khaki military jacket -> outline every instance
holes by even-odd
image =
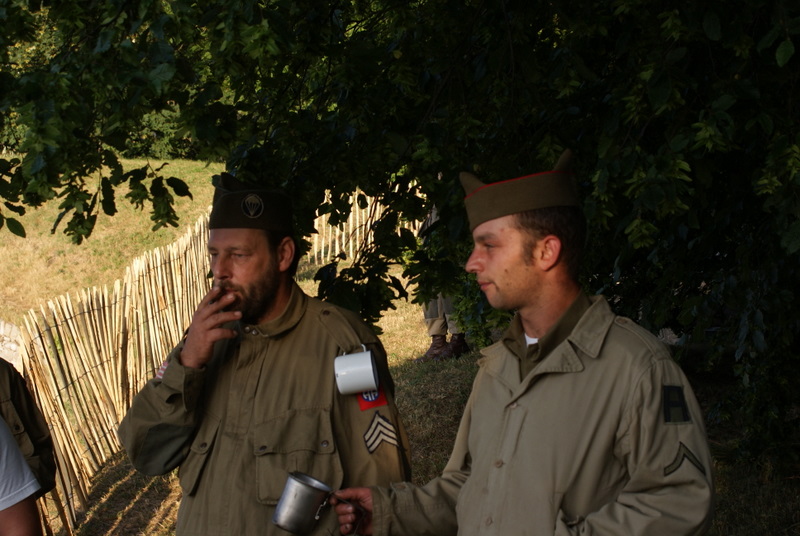
[[[55,487],[56,479],[56,463],[52,438],[47,423],[32,396],[22,375],[7,361],[0,359],[0,416],[5,420],[30,468],[41,487],[36,497],[44,495]]]
[[[442,475],[422,488],[405,483],[373,490],[375,534],[412,535],[544,536],[549,535],[690,535],[703,533],[710,523],[713,508],[712,465],[700,409],[685,376],[655,336],[625,318],[615,316],[603,298],[597,296],[569,335],[520,382],[518,353],[525,343],[518,318],[509,332],[511,338],[486,348],[461,422],[451,457]]]
[[[394,388],[383,348],[374,333],[353,313],[308,297],[294,284],[289,305],[281,317],[258,326],[241,325],[239,338],[218,346],[210,363],[200,371],[182,366],[178,361],[180,346],[171,353],[162,379],[151,380],[137,396],[120,426],[119,435],[134,466],[146,474],[162,474],[177,466],[183,494],[177,521],[177,535],[287,535],[271,521],[289,472],[301,471],[337,489],[350,486],[381,485],[409,478],[408,442],[394,402]],[[362,344],[373,351],[379,371],[379,392],[342,396],[336,388],[333,364],[335,356],[362,351]],[[331,508],[326,509],[316,527],[314,535],[338,534],[338,524]]]

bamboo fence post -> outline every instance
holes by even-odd
[[[345,227],[349,228],[347,234],[348,238],[347,242],[349,259],[353,259],[354,252],[353,247],[353,235],[354,229],[353,222],[354,218],[352,217],[353,211],[358,209],[355,205],[355,197],[353,194],[350,198],[351,211],[351,215],[345,223]]]
[[[43,306],[40,306],[41,320],[37,317],[35,310],[31,310],[25,318],[26,329],[24,334],[25,348],[31,367],[32,379],[41,394],[39,404],[51,429],[59,460],[59,471],[66,474],[66,480],[70,483],[64,494],[71,511],[75,511],[72,499],[74,494],[84,509],[88,508],[88,489],[79,469],[74,431],[69,424],[68,412],[62,397],[58,371],[62,365],[57,358],[58,348],[51,328],[47,320],[47,314]],[[51,356],[48,347],[56,355]]]
[[[91,445],[100,441],[97,429],[97,418],[87,408],[89,401],[73,374],[78,373],[80,377],[87,377],[87,372],[81,360],[77,359],[74,342],[68,338],[71,333],[67,325],[58,322],[53,326],[57,331],[63,346],[62,354],[66,361],[65,369],[67,378],[65,390],[70,395],[72,408],[76,416],[74,423],[75,428],[79,430],[84,440],[83,453],[91,455],[81,457],[85,473],[90,475],[95,473],[101,467],[101,461],[96,455]],[[49,302],[54,313],[53,317],[64,316],[68,323],[73,320],[68,315],[60,314],[56,312],[65,296],[57,297],[55,302]],[[78,423],[89,424],[89,426],[79,426]],[[80,414],[80,418],[76,417]]]

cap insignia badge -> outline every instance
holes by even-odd
[[[259,217],[263,213],[264,205],[261,197],[255,194],[248,194],[242,201],[241,205],[243,214],[248,217],[254,219]]]

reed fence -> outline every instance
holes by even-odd
[[[189,324],[196,305],[210,288],[209,269],[206,247],[208,219],[204,216],[182,237],[171,245],[151,251],[134,260],[126,270],[124,278],[108,286],[83,289],[74,296],[62,295],[29,311],[20,330],[22,361],[25,375],[50,427],[54,440],[59,470],[56,489],[39,501],[47,534],[72,535],[83,511],[89,508],[90,482],[109,458],[120,450],[117,429],[134,396],[155,374],[165,356],[180,339]],[[318,218],[315,226],[320,232],[313,238],[307,261],[321,265],[343,252],[352,258],[360,246],[371,239],[370,226],[384,209],[372,200],[365,209],[354,204],[350,219],[338,228],[328,225],[327,218]]]

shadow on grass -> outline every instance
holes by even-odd
[[[174,530],[180,496],[180,491],[175,474],[152,477],[141,474],[134,469],[124,453],[116,453],[103,467],[93,480],[89,500],[90,509],[82,515],[75,531],[76,536],[136,535],[165,536],[174,534]],[[67,534],[63,530],[55,534],[61,536]]]

